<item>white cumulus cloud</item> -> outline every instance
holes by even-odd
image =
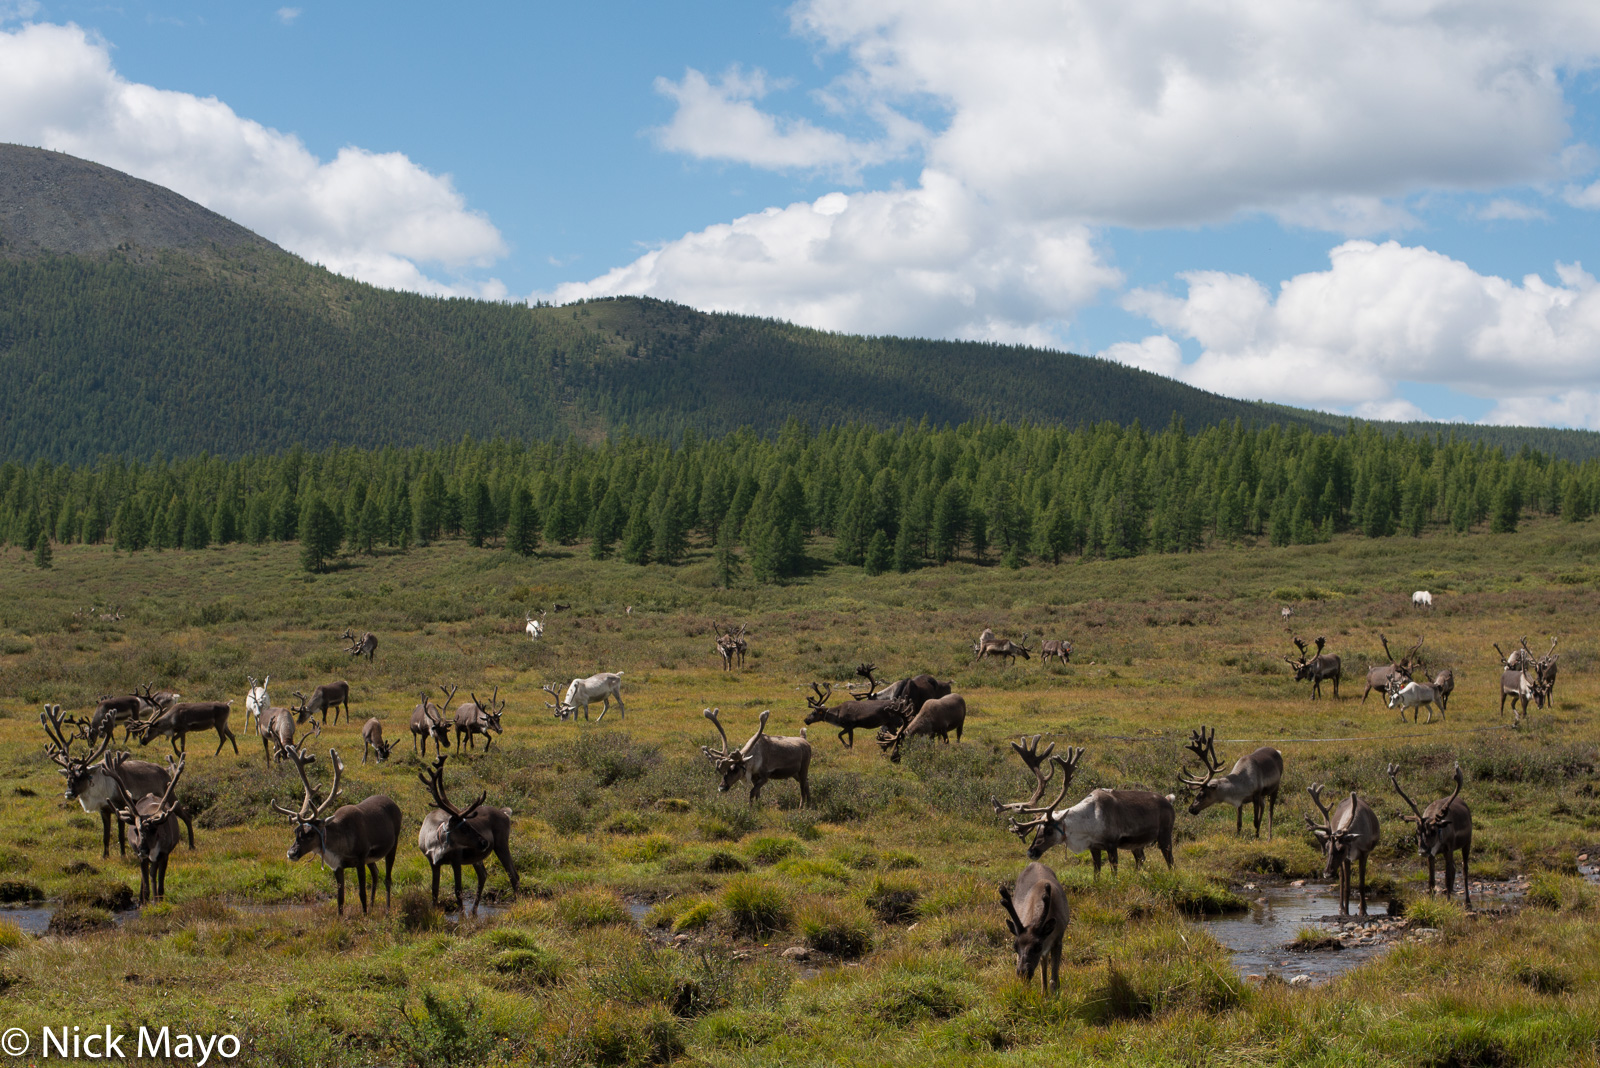
[[[1291,277],[1275,294],[1251,277],[1215,271],[1183,274],[1189,291],[1183,296],[1139,288],[1124,296],[1124,306],[1149,318],[1168,333],[1106,349],[1105,357],[1155,370],[1220,393],[1325,408],[1344,408],[1382,418],[1419,417],[1422,408],[1394,397],[1400,381],[1440,384],[1499,403],[1490,421],[1600,426],[1600,285],[1578,264],[1558,264],[1556,285],[1530,274],[1519,282],[1477,273],[1464,263],[1425,248],[1357,240],[1332,249],[1330,269]],[[1183,362],[1173,335],[1194,339],[1203,350],[1195,361]]]
[[[330,161],[319,160],[295,137],[243,118],[218,99],[159,89],[124,79],[113,67],[107,46],[74,25],[31,24],[0,35],[0,140],[45,147],[95,161],[170,188],[335,271],[380,285],[438,293],[467,292],[498,298],[505,290],[498,282],[446,281],[432,277],[427,271],[438,266],[448,274],[488,266],[505,254],[504,241],[487,216],[470,210],[448,177],[430,173],[399,153],[378,153],[347,146]]]

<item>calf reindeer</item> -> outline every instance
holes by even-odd
[[[1203,727],[1192,733],[1187,748],[1201,759],[1206,768],[1205,778],[1197,778],[1180,772],[1180,780],[1194,792],[1194,800],[1188,810],[1191,815],[1197,815],[1216,803],[1232,804],[1237,810],[1236,837],[1242,835],[1242,816],[1244,803],[1252,803],[1255,837],[1260,838],[1263,810],[1265,806],[1269,841],[1271,840],[1275,807],[1283,771],[1282,754],[1274,748],[1264,746],[1238,759],[1227,776],[1218,777],[1222,764],[1216,757],[1214,748],[1215,730]]]
[[[1056,658],[1061,664],[1069,663],[1073,645],[1070,640],[1045,639],[1040,642],[1041,663],[1047,663]]]
[[[429,769],[418,776],[438,807],[426,816],[419,831],[418,845],[432,867],[432,901],[437,905],[442,867],[448,863],[452,868],[458,909],[465,909],[462,882],[462,864],[471,864],[479,881],[472,911],[478,912],[487,876],[484,860],[492,853],[497,856],[510,881],[513,893],[519,890],[519,876],[509,850],[509,835],[512,817],[512,809],[484,805],[486,791],[464,810],[458,809],[448,799],[443,782],[443,771],[447,756],[441,754]]]
[[[176,849],[181,837],[175,816],[179,806],[174,792],[184,767],[186,756],[180,756],[169,777],[164,790],[159,796],[151,791],[136,799],[119,774],[120,759],[127,754],[113,754],[106,766],[118,788],[117,816],[126,827],[128,838],[140,862],[141,873],[140,904],[164,898],[164,882],[170,854]]]
[[[1470,879],[1469,862],[1471,847],[1472,827],[1470,811],[1466,803],[1459,799],[1463,778],[1459,762],[1454,767],[1455,790],[1449,797],[1434,801],[1424,810],[1420,810],[1399,785],[1397,778],[1399,765],[1391,763],[1386,770],[1393,786],[1415,815],[1402,817],[1417,827],[1417,854],[1426,857],[1429,871],[1428,893],[1434,895],[1437,858],[1442,854],[1445,868],[1444,877],[1446,898],[1453,894],[1455,877],[1454,852],[1459,849],[1461,853],[1463,888],[1465,904],[1470,908]]]
[[[434,742],[436,757],[443,747],[450,745],[451,724],[444,719],[444,709],[453,698],[458,688],[441,685],[441,690],[446,694],[443,707],[431,704],[427,691],[420,692],[420,703],[411,711],[410,730],[413,736],[414,752],[425,758],[427,744],[430,739]]]
[[[759,729],[741,748],[733,749],[720,722],[718,709],[703,709],[703,715],[712,722],[723,740],[720,752],[702,744],[701,751],[722,777],[718,792],[727,792],[738,782],[747,781],[752,785],[747,803],[754,804],[763,786],[770,780],[796,779],[799,787],[802,809],[809,805],[808,772],[813,749],[805,737],[770,737],[764,733],[771,710],[761,712]]]
[[[1044,963],[1041,973],[1042,992],[1059,991],[1059,974],[1064,933],[1070,918],[1067,900],[1056,875],[1049,867],[1036,861],[1028,864],[1011,887],[1001,884],[998,889],[1001,903],[1007,914],[1007,929],[1013,935],[1017,977],[1031,983],[1034,972]]]
[[[1368,855],[1379,842],[1379,821],[1373,809],[1353,791],[1331,810],[1321,802],[1322,784],[1315,783],[1308,787],[1308,792],[1325,820],[1320,826],[1307,815],[1305,819],[1324,852],[1325,860],[1324,878],[1331,878],[1337,873],[1340,883],[1340,913],[1347,916],[1350,911],[1352,865],[1359,866],[1359,911],[1362,916],[1368,915],[1365,877]]]
[[[131,758],[126,753],[114,754],[118,775],[113,775],[104,758],[111,739],[103,736],[85,756],[72,757],[71,746],[84,738],[81,733],[69,735],[62,729],[64,725],[83,726],[81,721],[62,716],[60,705],[46,705],[40,719],[49,739],[45,750],[66,780],[64,798],[77,801],[86,813],[100,815],[103,829],[103,858],[108,858],[112,823],[117,827],[120,854],[125,856],[127,851],[127,827],[116,814],[123,786],[136,797],[165,792],[171,780],[171,767]],[[195,848],[191,814],[180,802],[173,812],[186,825],[189,849]]]
[[[366,764],[369,751],[375,754],[375,763],[380,765],[386,762],[396,742],[384,742],[382,724],[375,716],[364,723],[361,733],[364,745],[362,763]]]
[[[457,750],[464,740],[469,747],[475,750],[475,737],[481,734],[486,740],[486,753],[492,745],[492,735],[502,734],[501,719],[506,702],[497,702],[498,689],[496,685],[490,702],[484,703],[471,694],[471,702],[459,705],[455,713],[454,722]]]
[[[373,795],[356,804],[342,806],[326,819],[322,814],[340,793],[343,764],[336,749],[328,750],[333,766],[333,781],[326,797],[319,802],[305,769],[313,760],[312,755],[296,749],[289,751],[302,780],[305,794],[298,810],[291,810],[273,802],[271,808],[290,819],[295,838],[286,855],[290,863],[314,853],[334,872],[337,888],[337,912],[342,917],[345,893],[345,869],[354,868],[357,872],[359,897],[364,914],[370,909],[366,883],[369,868],[372,882],[371,904],[375,906],[378,860],[383,859],[386,908],[390,905],[393,865],[404,817],[396,804],[386,795]]]

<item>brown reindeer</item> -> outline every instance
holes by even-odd
[[[1387,772],[1393,786],[1415,815],[1402,817],[1417,826],[1417,853],[1426,857],[1429,869],[1428,890],[1431,897],[1435,892],[1436,859],[1442,854],[1445,868],[1445,893],[1448,898],[1453,893],[1455,877],[1454,852],[1459,849],[1461,854],[1464,900],[1470,908],[1470,878],[1469,863],[1472,833],[1471,815],[1468,806],[1458,798],[1464,781],[1458,761],[1454,768],[1455,790],[1449,797],[1432,802],[1425,810],[1420,810],[1399,785],[1397,778],[1399,765],[1390,763]]]
[[[47,705],[40,717],[48,738],[45,750],[66,780],[64,798],[79,801],[84,812],[101,815],[103,834],[103,857],[108,857],[112,823],[117,827],[120,853],[125,856],[127,850],[126,825],[116,815],[123,788],[137,797],[166,792],[172,769],[170,758],[167,767],[129,757],[126,753],[105,755],[111,740],[109,736],[101,737],[85,756],[75,757],[71,754],[72,745],[86,740],[83,720],[63,716],[59,705]],[[180,803],[173,811],[187,827],[189,849],[194,849],[193,823],[189,811]],[[107,766],[108,762],[115,763],[118,773],[114,776]],[[78,731],[68,735],[64,726],[74,726]]]
[[[439,754],[442,747],[450,745],[451,724],[444,719],[444,712],[459,687],[441,685],[441,690],[446,694],[443,706],[432,704],[426,691],[420,693],[420,702],[412,711],[410,722],[410,731],[413,735],[414,753],[418,752],[418,746],[420,742],[420,756],[426,758],[426,746],[431,737],[435,745],[435,754]]]
[[[298,810],[291,810],[273,802],[271,808],[290,819],[295,838],[286,855],[290,863],[310,854],[317,854],[334,873],[337,887],[337,912],[342,917],[345,893],[345,869],[354,868],[357,873],[359,897],[364,914],[368,911],[367,874],[370,869],[372,883],[371,904],[375,906],[378,859],[385,862],[386,909],[390,904],[393,865],[404,815],[387,795],[373,795],[356,804],[342,806],[326,819],[322,814],[340,793],[343,764],[336,749],[328,750],[333,766],[333,781],[328,793],[320,802],[305,770],[314,757],[296,749],[289,751],[302,780],[305,794]]]
[[[457,750],[464,741],[470,748],[475,749],[475,736],[482,735],[486,741],[486,753],[492,745],[493,735],[502,733],[501,720],[506,703],[498,700],[498,688],[496,684],[490,702],[481,702],[472,692],[470,702],[461,704],[456,711],[454,720]]]
[[[176,849],[181,837],[176,816],[179,804],[175,795],[176,786],[185,765],[186,755],[180,757],[172,768],[164,790],[160,795],[150,792],[137,799],[119,774],[120,763],[127,754],[118,753],[108,759],[107,767],[118,788],[117,816],[126,827],[128,839],[140,862],[141,875],[140,904],[164,898],[164,882],[170,854]]]
[[[347,651],[353,660],[364,655],[370,663],[373,659],[379,641],[372,632],[365,632],[357,638],[352,629],[348,627],[340,638],[351,643]]]
[[[1041,663],[1047,663],[1054,659],[1058,660],[1061,664],[1069,663],[1073,645],[1070,640],[1060,639],[1046,639],[1041,641],[1040,649]]]
[[[1302,654],[1298,661],[1288,657],[1284,658],[1294,671],[1295,681],[1311,680],[1312,684],[1312,700],[1320,698],[1320,686],[1323,681],[1331,679],[1333,698],[1338,699],[1338,688],[1342,672],[1340,659],[1337,655],[1324,653],[1325,637],[1320,636],[1315,639],[1317,651],[1315,657],[1310,654],[1304,641],[1294,636],[1292,640]]]
[[[1096,789],[1072,808],[1059,808],[1084,752],[1081,748],[1069,751],[1068,758],[1057,755],[1050,758],[1064,773],[1058,797],[1048,805],[1014,807],[1009,829],[1021,839],[1035,833],[1028,851],[1029,859],[1038,860],[1052,847],[1061,843],[1068,853],[1091,852],[1096,878],[1100,872],[1103,853],[1107,855],[1114,874],[1117,870],[1119,849],[1130,849],[1137,867],[1142,867],[1146,847],[1157,845],[1170,869],[1173,865],[1172,838],[1175,816],[1174,795],[1159,795],[1145,791]],[[1019,815],[1033,818],[1019,821]]]
[[[1274,813],[1283,771],[1283,757],[1277,749],[1264,746],[1238,759],[1228,775],[1219,777],[1222,766],[1215,753],[1215,729],[1193,731],[1187,748],[1201,759],[1207,771],[1203,778],[1180,773],[1180,780],[1194,792],[1194,800],[1189,809],[1190,815],[1197,815],[1212,805],[1223,802],[1237,808],[1236,836],[1242,835],[1243,804],[1252,803],[1256,838],[1260,837],[1264,806],[1267,814],[1268,839],[1271,840]]]
[[[799,787],[802,809],[809,805],[808,771],[813,749],[805,737],[768,736],[764,732],[771,710],[765,710],[760,714],[758,731],[741,748],[733,749],[720,722],[719,709],[703,709],[703,715],[712,722],[721,737],[722,747],[720,752],[702,744],[701,751],[722,778],[718,788],[719,792],[728,792],[736,783],[747,781],[752,785],[748,803],[754,805],[765,783],[772,780],[795,779]]]
[[[1379,821],[1373,809],[1352,790],[1348,798],[1340,800],[1331,811],[1321,800],[1322,783],[1313,783],[1307,790],[1325,820],[1320,826],[1306,815],[1306,823],[1317,839],[1325,857],[1324,879],[1339,876],[1340,894],[1340,914],[1348,916],[1352,889],[1352,865],[1359,867],[1359,915],[1367,915],[1366,869],[1368,856],[1379,842]]]
[[[1008,639],[991,639],[986,642],[981,642],[977,650],[976,659],[980,661],[993,657],[1005,657],[1009,666],[1014,665],[1016,657],[1020,656],[1025,660],[1031,659],[1031,651],[1027,645],[1028,634],[1025,634],[1019,643]]]
[[[363,726],[361,733],[364,745],[362,763],[366,764],[369,751],[375,754],[375,763],[382,764],[386,762],[396,742],[384,742],[382,725],[379,719],[372,717]]]
[[[1379,691],[1381,695],[1386,694],[1393,679],[1401,679],[1401,686],[1410,681],[1417,666],[1415,658],[1422,644],[1421,638],[1404,657],[1398,660],[1393,657],[1388,646],[1386,637],[1380,633],[1380,640],[1383,644],[1385,656],[1389,658],[1389,664],[1370,666],[1366,678],[1366,689],[1363,694],[1362,704],[1373,690]]]
[[[439,755],[429,770],[422,772],[419,777],[438,807],[426,816],[419,831],[418,845],[432,868],[432,900],[437,906],[441,870],[448,863],[453,870],[458,909],[464,909],[461,866],[468,863],[474,868],[478,882],[473,911],[478,912],[487,876],[484,860],[492,853],[499,859],[508,876],[514,894],[520,889],[518,873],[509,848],[509,836],[513,814],[511,809],[484,805],[486,791],[464,810],[456,808],[449,800],[443,784],[443,771],[447,755]]]
[[[215,755],[219,754],[225,744],[232,743],[234,750],[238,752],[237,740],[228,726],[232,702],[181,702],[172,705],[148,720],[141,721],[134,725],[139,735],[140,745],[144,746],[157,737],[168,737],[175,753],[186,750],[186,734],[197,731],[216,730],[220,739]]]
[[[911,714],[910,701],[903,699],[876,699],[852,694],[856,698],[830,708],[828,704],[831,694],[831,683],[811,683],[814,696],[804,698],[810,709],[804,721],[807,726],[822,722],[839,727],[838,738],[848,748],[853,748],[853,734],[856,729],[899,729]]]
[[[935,737],[948,744],[951,730],[955,733],[957,743],[961,740],[966,712],[966,703],[960,694],[952,694],[925,702],[920,710],[896,732],[886,728],[876,737],[881,749],[889,753],[891,762],[898,763],[901,755],[901,746],[909,738],[922,736]]]
[[[1059,974],[1063,937],[1070,918],[1066,896],[1055,873],[1042,863],[1035,861],[1027,865],[1011,887],[1000,885],[998,889],[1002,905],[1007,914],[1007,928],[1013,937],[1017,977],[1029,982],[1041,963],[1046,964],[1040,975],[1044,994],[1060,990]]]
[[[332,710],[335,725],[337,725],[339,712],[342,707],[347,724],[349,720],[349,683],[343,680],[317,686],[309,699],[299,691],[292,691],[295,697],[300,698],[301,704],[294,710],[301,724],[320,711],[323,725],[327,725],[329,711]]]

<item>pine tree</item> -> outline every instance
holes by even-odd
[[[301,564],[305,571],[316,573],[325,571],[331,558],[337,554],[342,539],[337,516],[318,494],[302,510],[302,522],[300,530]]]
[[[373,555],[383,524],[382,510],[375,495],[369,494],[365,500],[356,523],[353,543],[356,551],[366,555]]]
[[[210,526],[198,502],[187,509],[187,519],[182,539],[182,547],[187,550],[198,550],[206,548],[210,542]]]
[[[512,491],[507,527],[506,548],[513,553],[525,557],[531,556],[538,548],[541,533],[539,518],[531,492],[525,485],[519,484]]]
[[[467,494],[467,511],[466,520],[469,543],[475,547],[482,547],[493,534],[496,526],[493,502],[487,485],[481,477],[474,480]]]
[[[237,513],[228,497],[224,496],[219,501],[211,522],[211,540],[218,545],[231,543],[238,540],[238,532]]]
[[[591,542],[589,551],[593,559],[601,560],[609,558],[616,540],[622,535],[628,516],[621,502],[621,496],[617,487],[613,485],[608,488],[590,519],[587,532]]]
[[[137,497],[129,496],[118,509],[113,524],[114,549],[136,553],[147,545],[148,529],[144,512]]]
[[[653,525],[652,557],[659,562],[667,564],[678,564],[687,550],[686,502],[681,491],[675,490],[665,496]]]
[[[43,570],[52,569],[52,563],[53,555],[50,537],[46,534],[42,534],[38,539],[34,554],[34,562],[36,567]]]
[[[725,589],[731,589],[741,576],[743,569],[743,565],[734,545],[732,525],[724,523],[721,527],[714,555],[714,560],[718,585]]]
[[[873,535],[864,555],[864,570],[869,575],[877,576],[887,572],[894,563],[894,554],[885,531],[877,530]]]
[[[622,559],[629,564],[643,565],[649,562],[653,535],[647,511],[647,501],[639,500],[634,505],[623,535]]]

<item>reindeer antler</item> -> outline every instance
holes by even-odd
[[[820,710],[825,708],[831,696],[831,683],[821,683],[814,682],[810,685],[816,696],[805,698],[808,705],[815,709]]]
[[[703,709],[703,716],[712,722],[722,739],[722,750],[719,754],[714,752],[707,746],[701,745],[702,752],[710,759],[715,760],[726,758],[731,752],[729,741],[719,719],[719,709],[713,708]]]
[[[1307,787],[1307,791],[1316,806],[1323,816],[1324,824],[1320,829],[1329,830],[1330,809],[1321,802],[1320,795],[1324,785],[1320,783],[1314,783]],[[1309,816],[1305,816],[1307,824],[1314,829],[1319,829]]]
[[[419,774],[419,779],[429,791],[438,807],[453,816],[464,819],[471,817],[486,798],[486,789],[466,810],[459,810],[448,800],[443,783],[443,771],[448,755],[440,754],[433,764],[430,770],[426,770]]]
[[[1415,814],[1414,818],[1410,816],[1402,817],[1407,821],[1421,823],[1423,816],[1422,812],[1415,803],[1404,791],[1398,782],[1397,776],[1400,769],[1398,764],[1390,763],[1387,766],[1387,774],[1394,788]]]
[[[1210,729],[1208,734],[1207,728],[1203,726],[1198,730],[1191,732],[1191,738],[1186,748],[1197,756],[1207,768],[1207,775],[1202,779],[1188,775],[1186,764],[1179,776],[1181,781],[1192,788],[1199,789],[1210,783],[1222,766],[1216,757],[1214,748],[1215,728]]]
[[[1299,650],[1303,659],[1309,659],[1310,655],[1305,642],[1300,638],[1296,636],[1292,636],[1291,641]]]
[[[1044,807],[1024,806],[1014,811],[1022,814],[1033,815],[1037,818],[1020,823],[1013,814],[1009,829],[1020,837],[1032,830],[1042,826],[1049,821],[1055,809],[1059,807],[1069,788],[1075,771],[1084,753],[1084,749],[1068,747],[1066,756],[1055,755],[1050,758],[1051,762],[1062,769],[1063,776],[1058,797],[1049,805]]]
[[[991,802],[997,815],[1007,811],[1015,812],[1036,805],[1043,795],[1050,780],[1054,777],[1055,769],[1049,758],[1055,747],[1055,742],[1050,743],[1042,752],[1038,748],[1043,735],[1035,735],[1030,738],[1025,736],[1020,742],[1013,741],[1010,746],[1035,777],[1036,785],[1029,799],[1020,802],[1002,803],[991,794]],[[1042,773],[1041,768],[1047,769],[1047,773]]]

